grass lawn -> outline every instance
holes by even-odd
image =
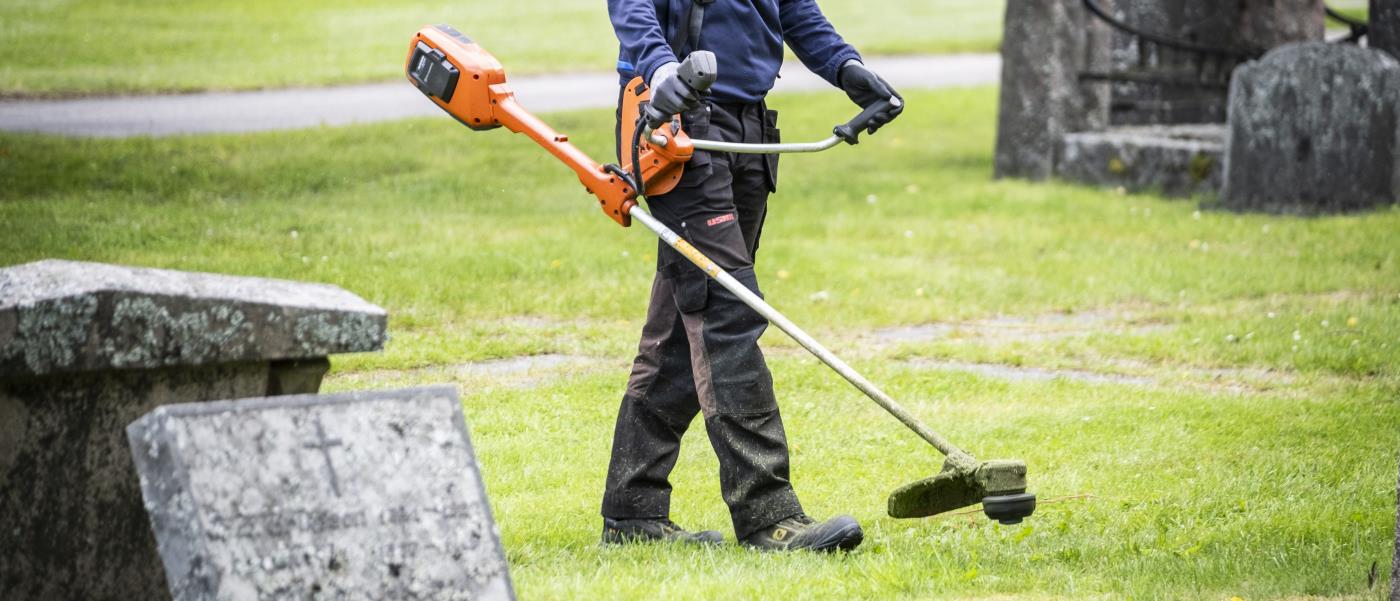
[[[910,94],[905,118],[856,148],[785,159],[757,267],[767,297],[934,425],[982,457],[1024,457],[1043,506],[1023,525],[1002,528],[970,514],[909,521],[883,517],[885,495],[899,485],[936,472],[940,457],[775,331],[765,338],[792,444],[796,489],[813,515],[851,512],[867,526],[867,543],[852,556],[773,556],[728,547],[705,551],[659,546],[601,550],[597,512],[615,413],[644,312],[656,245],[642,228],[620,229],[597,212],[572,175],[519,135],[471,132],[446,119],[244,136],[105,141],[0,135],[0,264],[58,257],[337,283],[390,310],[392,340],[384,353],[337,358],[328,390],[459,383],[521,598],[888,598],[1383,599],[1392,550],[1400,407],[1400,210],[1311,219],[1196,211],[1195,203],[1063,185],[990,181],[994,89]],[[675,482],[674,519],[688,526],[729,530],[712,455],[699,424],[688,435]],[[819,137],[850,109],[839,94],[776,98],[788,139]],[[550,121],[599,158],[611,155],[608,111],[553,115]],[[513,371],[486,360],[547,355],[560,362]]]
[[[509,2],[428,3],[367,0],[284,2],[271,0],[119,2],[76,0],[61,2],[0,2],[0,95],[33,96],[306,86],[402,78],[401,67],[411,34],[424,24],[449,22],[483,44],[516,74],[571,70],[609,71],[615,67],[617,44],[602,0],[520,0]],[[886,0],[874,4],[857,0],[822,0],[823,9],[848,39],[867,54],[994,51],[1000,42],[1003,0]]]
[[[1369,13],[1369,0],[1327,0],[1326,5],[1350,17],[1362,20],[1368,19]],[[1334,22],[1329,19],[1328,24],[1335,27],[1341,25]]]

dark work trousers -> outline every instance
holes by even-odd
[[[676,461],[682,436],[697,414],[702,412],[709,440],[719,460],[721,492],[731,512],[735,532],[739,539],[803,511],[789,481],[789,454],[769,370],[757,343],[768,322],[671,248],[661,242],[648,311],[639,348],[618,416],[602,511],[609,518],[668,518],[671,486],[667,478]],[[753,267],[769,193],[775,190],[777,157],[696,151],[675,191],[649,199],[650,212],[755,292],[759,292]],[[686,132],[694,138],[753,143],[777,141],[776,114],[760,104],[738,106],[708,103],[682,116]]]

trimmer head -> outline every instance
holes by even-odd
[[[987,516],[1004,524],[1014,524],[1031,515],[1035,508],[1035,494],[1027,493],[1026,466],[1022,460],[994,460],[971,464],[976,467],[960,466],[951,461],[945,463],[944,468],[938,475],[903,486],[892,493],[888,501],[888,514],[895,518],[913,518],[930,516],[981,503]]]

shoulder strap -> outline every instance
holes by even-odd
[[[688,52],[682,52],[688,50],[693,51],[698,49],[700,34],[702,29],[705,10],[706,6],[711,4],[716,0],[693,0],[687,17],[681,21],[680,25],[668,40],[673,51],[677,57],[683,59]]]

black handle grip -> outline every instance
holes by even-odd
[[[717,79],[717,60],[712,51],[694,51],[679,65],[675,76],[698,94],[704,94],[710,89]],[[654,130],[670,119],[672,115],[667,115],[647,104],[645,112],[645,117],[648,123]]]
[[[835,135],[849,144],[854,145],[859,143],[859,135],[869,127],[877,114],[899,108],[903,106],[902,101],[895,96],[871,105],[846,124],[836,126],[833,131]]]
[[[717,79],[717,60],[712,51],[694,51],[681,64],[677,71],[677,76],[699,94],[704,94],[710,89]]]

